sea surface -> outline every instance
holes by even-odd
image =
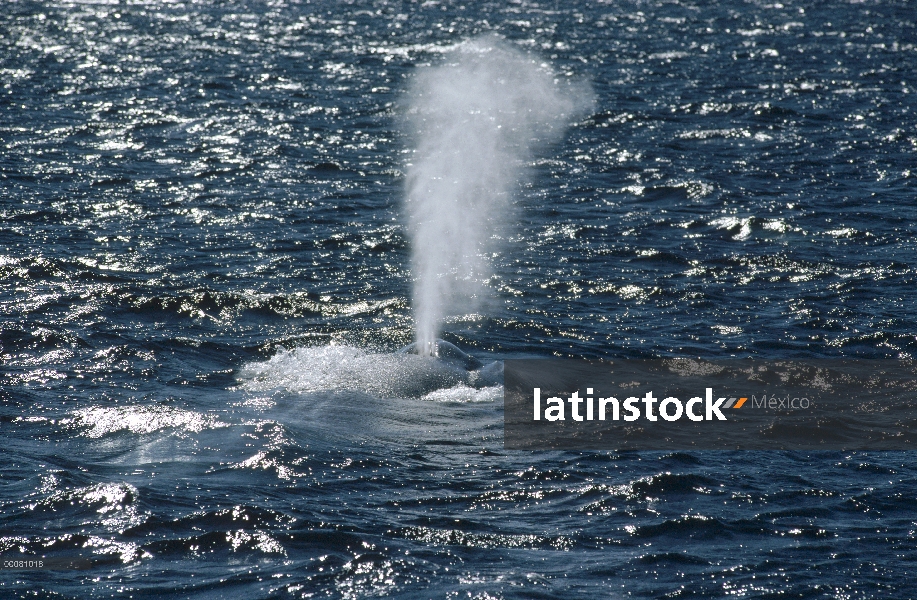
[[[4,1],[0,21],[0,556],[89,557],[88,570],[0,571],[2,598],[896,598],[917,598],[917,463],[912,452],[547,452],[503,450],[502,387],[397,350],[412,341],[410,246],[402,203],[413,144],[404,129],[405,93],[417,71],[445,62],[461,43],[491,32],[550,66],[560,81],[592,91],[594,106],[550,146],[538,148],[518,183],[485,300],[445,323],[442,337],[485,363],[520,357],[914,358],[917,346],[917,12],[908,0],[848,2],[756,1],[489,2],[102,1]]]

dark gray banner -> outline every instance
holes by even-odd
[[[780,361],[671,359],[607,361],[535,359],[504,361],[505,401],[505,448],[510,449],[693,450],[726,449],[819,450],[917,450],[917,365],[912,361],[880,360],[786,360]]]

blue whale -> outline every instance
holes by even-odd
[[[434,358],[438,359],[443,362],[454,364],[462,367],[467,371],[472,371],[477,370],[484,366],[482,362],[464,352],[456,346],[441,339],[436,339],[433,344],[432,352],[428,354]],[[398,351],[402,353],[420,355],[421,342],[415,342]]]

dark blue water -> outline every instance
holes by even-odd
[[[917,12],[906,2],[548,3],[153,1],[145,2],[6,2],[0,19],[0,553],[92,558],[88,571],[0,571],[0,597],[152,597],[233,598],[380,597],[565,598],[917,598],[917,469],[911,453],[710,452],[706,453],[546,453],[502,450],[502,389],[446,374],[438,380],[394,351],[412,340],[410,250],[401,207],[410,143],[401,127],[405,92],[416,70],[442,61],[446,48],[490,31],[549,62],[561,79],[592,85],[596,106],[551,147],[541,148],[518,188],[508,237],[496,258],[487,309],[449,320],[442,336],[484,361],[523,356],[652,357],[656,356],[913,358],[916,350]]]

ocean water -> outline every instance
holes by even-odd
[[[917,598],[917,467],[910,452],[540,452],[504,451],[499,360],[518,357],[913,358],[916,347],[917,14],[907,1],[517,2],[74,1],[4,2],[0,25],[0,554],[90,558],[88,570],[0,571],[2,598],[365,598]],[[411,249],[404,212],[405,174],[416,157],[404,123],[407,91],[417,73],[448,60],[462,42],[493,33],[552,68],[559,83],[591,92],[592,108],[526,161],[502,224],[485,295],[445,322],[441,336],[493,368],[488,376],[397,351],[413,340]]]

